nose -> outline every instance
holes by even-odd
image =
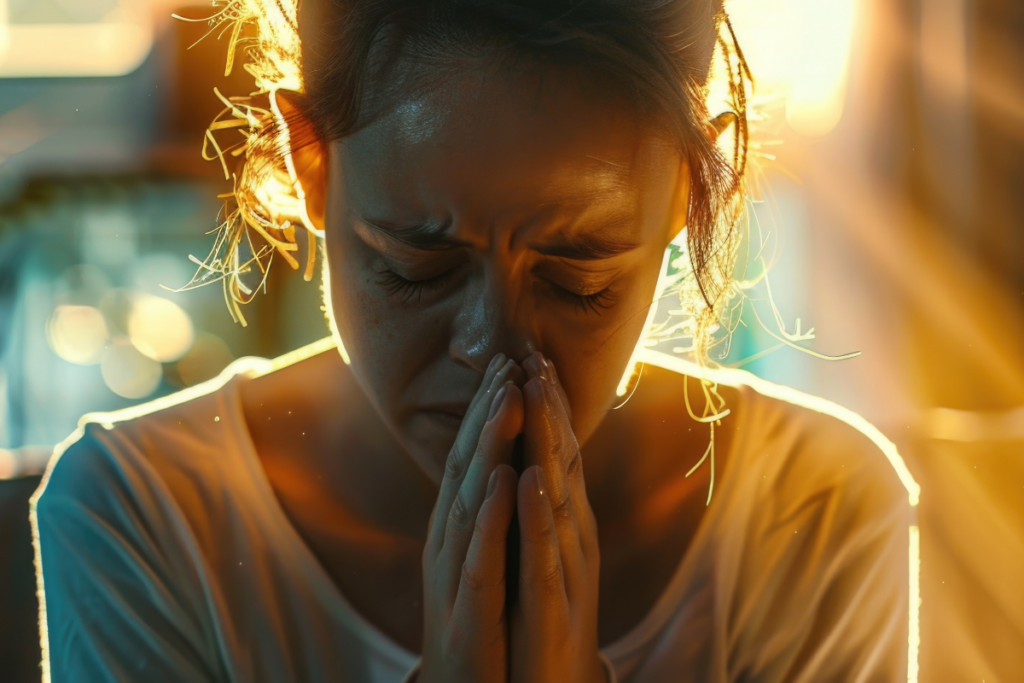
[[[454,319],[449,348],[450,356],[458,363],[484,374],[492,358],[499,353],[503,353],[520,364],[539,347],[529,314],[527,298],[520,288],[493,274],[466,283],[462,304]]]

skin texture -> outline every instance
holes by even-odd
[[[478,63],[398,106],[393,113],[345,140],[329,144],[323,157],[299,159],[314,218],[325,228],[334,317],[353,363],[326,354],[249,383],[242,394],[253,440],[282,507],[353,605],[399,643],[424,655],[420,681],[603,681],[596,649],[637,625],[667,583],[700,523],[708,469],[684,476],[706,446],[707,430],[685,419],[681,378],[661,371],[648,373],[628,406],[615,412],[615,391],[643,325],[667,242],[683,227],[689,178],[676,149],[579,73],[549,68],[509,74]],[[514,517],[521,531],[518,601],[506,612],[506,536]],[[525,467],[521,474],[509,467],[514,439],[522,439]],[[721,463],[730,441],[728,419],[718,433]]]
[[[681,227],[688,194],[686,170],[673,146],[656,138],[600,93],[581,90],[571,72],[541,72],[516,76],[488,71],[485,66],[451,81],[348,139],[331,145],[326,224],[334,313],[356,377],[395,435],[432,480],[439,482],[447,449],[485,368],[497,352],[521,362],[538,349],[555,362],[572,406],[572,425],[578,440],[585,443],[616,399],[615,390],[643,325],[667,242]],[[424,225],[438,237],[421,238],[415,227]],[[421,281],[417,287],[404,286],[396,277]],[[590,258],[616,249],[624,252],[609,258]],[[578,296],[598,295],[588,304]]]

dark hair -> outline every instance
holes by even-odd
[[[260,35],[249,55],[257,84],[264,90],[287,69],[281,62],[297,59],[302,84],[285,95],[291,107],[287,116],[267,117],[263,129],[249,132],[247,155],[250,174],[264,174],[292,149],[346,137],[370,123],[391,105],[399,82],[400,65],[427,77],[467,58],[495,56],[583,68],[614,87],[631,105],[666,129],[689,164],[692,177],[687,229],[688,255],[695,282],[710,313],[731,280],[732,260],[716,258],[716,251],[732,240],[741,193],[746,143],[745,78],[750,78],[720,0],[300,0],[234,0],[226,19],[256,23]],[[706,88],[716,44],[725,48],[734,109],[727,117],[736,124],[736,155],[731,164],[707,135],[708,124],[721,128],[722,118],[713,121],[706,107]],[[246,210],[235,186],[241,221],[257,220],[261,234],[274,227],[274,217],[257,205]],[[292,28],[297,37],[289,58],[289,47],[269,42],[266,34]],[[236,99],[234,107],[253,105]]]

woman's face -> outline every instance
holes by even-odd
[[[688,174],[675,147],[636,122],[627,109],[596,89],[583,88],[579,73],[551,69],[515,76],[468,68],[426,95],[411,97],[366,129],[330,146],[325,225],[333,313],[355,376],[390,428],[432,480],[440,481],[447,453],[490,359],[500,352],[520,362],[536,350],[553,360],[571,405],[574,432],[582,445],[617,401],[616,390],[643,327],[668,241],[682,228],[688,199]]]

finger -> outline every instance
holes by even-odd
[[[489,367],[473,400],[468,408],[448,457],[437,500],[430,522],[426,552],[436,555],[443,543],[443,533],[451,506],[479,439],[494,397],[516,368],[514,361],[509,360],[502,354],[498,354]]]
[[[570,593],[575,594],[574,586],[580,586],[587,575],[587,566],[593,563],[595,570],[598,556],[596,526],[586,495],[581,454],[558,388],[553,381],[553,364],[549,361],[535,365],[524,363],[528,376],[540,372],[523,386],[526,405],[525,450],[527,464],[536,464],[543,468],[548,487],[552,509],[569,584]]]
[[[580,538],[583,549],[588,558],[596,559],[598,552],[598,541],[596,521],[587,496],[582,456],[577,444],[574,461],[570,461],[567,471],[567,478],[576,516],[577,523],[580,527]],[[560,424],[571,425],[572,415],[567,395],[559,379],[556,365],[553,360],[548,358],[548,368],[559,397],[564,413],[564,420],[559,420]]]
[[[428,521],[428,537],[425,549],[425,556],[441,544],[439,530],[443,529],[443,524],[438,521],[438,510],[442,508],[446,515],[450,505],[451,494],[447,491],[452,482],[446,481],[449,471],[458,474],[459,464],[465,452],[463,441],[469,441],[472,436],[471,432],[474,424],[469,418],[477,412],[482,398],[487,396],[496,374],[508,360],[500,352],[492,358],[476,392],[468,407],[458,434],[446,460],[445,473],[442,478],[439,494]]]
[[[469,628],[496,626],[504,617],[506,589],[506,540],[515,509],[518,478],[513,469],[507,465],[500,465],[491,472],[488,484],[488,492],[477,517],[472,538],[459,579],[459,585],[451,619]]]
[[[523,388],[526,411],[524,442],[525,466],[536,465],[543,467],[548,489],[554,506],[560,505],[568,496],[568,486],[566,476],[568,465],[578,448],[571,427],[566,418],[556,391],[549,379],[548,362],[539,354],[532,354],[523,364],[528,379]]]
[[[442,572],[449,578],[446,587],[449,595],[453,597],[458,585],[458,568],[463,565],[472,537],[474,525],[483,500],[488,480],[497,466],[510,464],[515,439],[522,427],[523,416],[522,399],[518,388],[511,382],[507,382],[500,390],[493,403],[493,408],[450,510],[442,548],[437,561],[454,570]]]
[[[572,413],[567,394],[559,378],[556,365],[552,359],[545,357],[547,363],[551,378],[557,390],[563,409],[571,425]]]
[[[561,554],[544,476],[540,467],[534,466],[527,469],[519,479],[518,494],[518,515],[520,530],[520,553],[519,604],[525,618],[537,628],[552,627],[553,618],[568,615],[568,598],[565,586]]]

